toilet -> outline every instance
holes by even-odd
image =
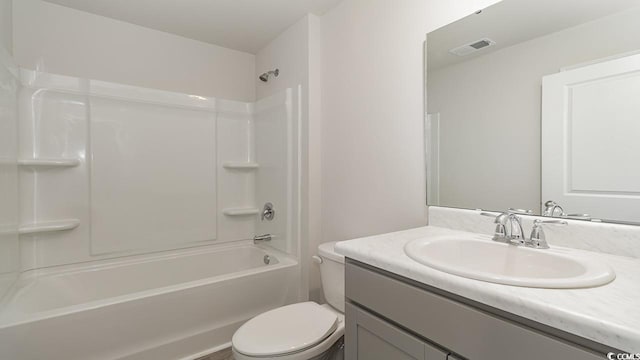
[[[248,321],[235,332],[232,339],[232,347],[235,360],[342,360],[341,344],[344,333],[344,257],[334,251],[335,242],[321,244],[318,248],[318,256],[314,256],[314,260],[319,264],[323,291],[328,304],[320,305],[314,302],[305,302],[284,306],[261,314]]]

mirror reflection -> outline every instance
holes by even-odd
[[[508,208],[531,209],[535,214],[627,222],[640,222],[640,55],[640,2],[627,0],[598,1],[592,0],[505,0],[427,35],[427,115],[425,121],[427,161],[427,203],[433,205],[502,211]]]

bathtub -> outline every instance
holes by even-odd
[[[129,258],[89,265],[77,265],[23,273],[2,306],[0,317],[0,360],[55,360],[120,359],[135,360],[190,359],[226,347],[236,329],[248,319],[264,311],[297,301],[299,277],[297,262],[283,253],[247,243],[237,245],[222,245],[212,249],[189,250],[162,255]]]

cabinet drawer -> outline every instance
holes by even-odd
[[[348,262],[346,266],[346,298],[356,303],[443,347],[472,360],[509,360],[513,359],[526,360],[555,359],[572,360],[602,360],[605,355],[595,353],[559,339],[471,307],[352,263]]]
[[[348,319],[346,327],[346,359],[353,360],[426,360],[447,360],[448,354],[426,343],[420,339],[351,304],[346,304],[346,315]]]

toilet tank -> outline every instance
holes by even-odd
[[[322,243],[318,248],[318,254],[322,260],[319,265],[324,296],[328,304],[339,311],[344,313],[345,303],[345,296],[344,292],[345,286],[345,260],[343,256],[335,252],[334,246],[337,242]]]

